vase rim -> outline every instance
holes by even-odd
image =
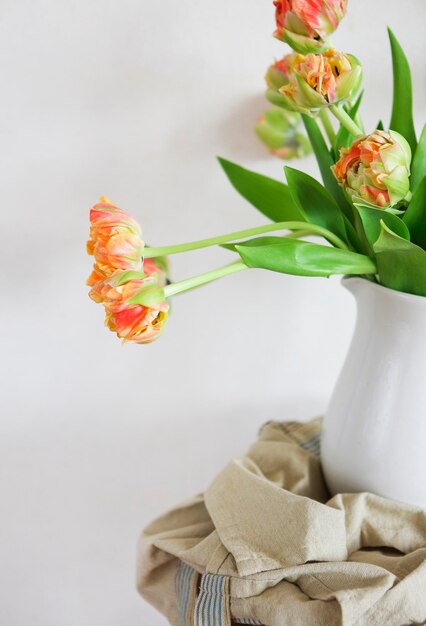
[[[348,283],[354,284],[359,283],[357,284],[368,285],[372,289],[378,292],[385,293],[397,299],[412,303],[416,302],[426,307],[426,297],[414,294],[404,292],[392,289],[358,276],[345,276],[342,280],[342,284],[349,289]]]

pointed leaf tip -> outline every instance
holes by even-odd
[[[287,185],[279,181],[251,171],[221,157],[218,157],[219,162],[232,185],[246,200],[272,221],[306,221],[292,197]]]
[[[390,28],[388,26],[388,33],[391,47],[393,70],[393,97],[392,112],[390,124],[390,129],[394,130],[403,135],[410,145],[413,155],[416,149],[417,143],[413,118],[413,102],[411,73],[408,60],[399,42]]]

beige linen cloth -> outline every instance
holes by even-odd
[[[229,626],[234,623],[257,624],[268,626],[402,626],[410,624],[426,624],[426,511],[367,493],[341,494],[330,499],[324,483],[319,460],[320,419],[307,423],[268,423],[262,429],[258,440],[243,458],[229,463],[202,496],[198,496],[167,513],[146,528],[140,540],[138,564],[138,588],[143,597],[164,614],[173,626]],[[412,477],[423,481],[426,477]]]

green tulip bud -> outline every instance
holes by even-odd
[[[289,160],[295,158],[300,158],[308,155],[311,151],[311,146],[308,138],[297,130],[301,119],[299,114],[281,109],[277,108],[273,108],[266,111],[258,121],[255,127],[256,134],[272,154],[282,159]]]

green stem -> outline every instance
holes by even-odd
[[[344,249],[348,249],[346,245],[342,240],[327,229],[317,225],[298,221],[289,221],[265,225],[235,232],[211,238],[181,244],[159,247],[149,247],[145,248],[144,253],[145,258],[152,258],[195,250],[215,245],[219,245],[255,235],[281,230],[299,230],[308,231],[309,234],[322,236],[336,247]]]
[[[178,282],[167,285],[164,289],[166,298],[191,290],[237,272],[247,269],[249,268],[243,261],[239,260],[225,266]],[[312,231],[308,230],[300,230],[286,235],[287,238],[297,238],[312,235]]]
[[[362,134],[365,134],[365,128],[362,119],[361,115],[358,111],[355,117],[355,122],[358,126],[362,132]]]
[[[284,236],[287,238],[294,239],[298,239],[312,235],[312,231],[311,231],[307,229],[303,230],[299,230],[292,232],[289,233]]]
[[[359,127],[351,118],[347,112],[342,108],[337,105],[332,105],[328,108],[331,112],[341,123],[348,131],[356,137],[363,134],[361,129]]]
[[[333,146],[335,141],[336,136],[335,131],[331,122],[328,115],[327,110],[323,108],[324,109],[320,109],[320,113],[319,115],[325,131],[329,140],[331,145]]]
[[[239,260],[226,266],[195,276],[182,281],[167,285],[164,289],[166,299],[167,298],[211,282],[223,277],[249,268],[247,266],[243,261]]]

